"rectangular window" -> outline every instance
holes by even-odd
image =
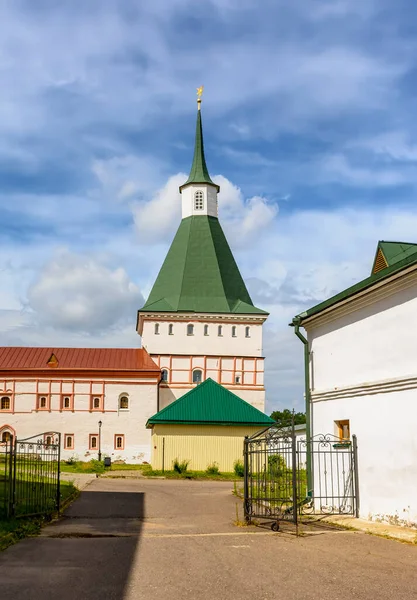
[[[98,434],[90,434],[89,437],[89,449],[92,450],[97,450],[98,448]]]
[[[73,395],[71,394],[62,394],[61,397],[61,410],[66,411],[71,411],[74,409],[73,404]]]
[[[187,327],[187,335],[189,336],[194,335],[194,325],[190,324],[188,324]]]
[[[90,401],[90,410],[93,411],[102,411],[103,409],[103,396],[101,395],[92,395]]]
[[[49,411],[50,409],[50,398],[48,394],[39,394],[37,397],[37,410],[44,410]]]
[[[335,423],[337,430],[337,434],[340,440],[343,441],[349,441],[350,439],[350,421],[348,420],[341,420],[339,421],[335,421]]]
[[[124,450],[125,444],[124,438],[124,434],[116,434],[114,437],[114,449],[117,450]]]
[[[218,336],[222,336],[222,327],[220,324],[218,327]]]
[[[237,375],[235,377],[235,384],[240,384],[241,382],[241,376]]]
[[[74,434],[69,434],[65,433],[64,436],[64,449],[74,449]]]
[[[209,327],[208,325],[204,325],[204,335],[207,336],[209,335]]]

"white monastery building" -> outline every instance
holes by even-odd
[[[138,312],[137,330],[142,339],[142,349],[26,348],[0,348],[0,443],[12,436],[21,439],[49,431],[62,433],[62,458],[75,456],[80,460],[91,460],[100,454],[131,463],[149,461],[151,454],[151,432],[145,425],[151,417],[206,379],[211,379],[224,386],[254,407],[263,412],[265,401],[264,376],[264,358],[262,352],[262,328],[268,314],[254,306],[237,266],[218,219],[218,186],[210,178],[205,159],[199,98],[194,156],[189,179],[181,186],[182,220],[146,303]]]
[[[358,445],[359,509],[360,517],[406,525],[417,525],[417,437],[416,433],[417,413],[417,345],[415,340],[417,307],[417,244],[381,241],[378,246],[370,277],[295,317],[293,321],[297,334],[301,325],[307,332],[305,350],[309,361],[306,376],[306,400],[312,435],[330,433],[346,441],[355,433]]]

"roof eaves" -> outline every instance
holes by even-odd
[[[290,325],[300,324],[304,320],[316,315],[324,310],[333,306],[342,301],[347,299],[385,279],[412,265],[417,264],[417,249],[416,252],[408,256],[404,259],[372,275],[337,294],[302,313],[296,315]]]

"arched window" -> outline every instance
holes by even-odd
[[[222,325],[219,325],[218,328],[218,336],[222,336]]]
[[[163,369],[161,372],[161,381],[166,382],[168,381],[168,371],[167,369]]]
[[[93,435],[91,436],[90,437],[90,449],[93,449],[97,448],[97,436]]]
[[[187,335],[190,335],[188,336],[194,335],[194,325],[190,324],[188,324],[187,327]]]
[[[44,396],[42,396],[41,395],[39,404],[40,408],[46,408],[47,404],[47,398]]]
[[[169,324],[168,331],[169,335],[173,335],[173,324]]]
[[[2,432],[1,441],[3,443],[10,443],[12,440],[12,434],[7,430],[6,430]]]
[[[155,323],[154,327],[154,331],[155,335],[159,335],[159,323]]]
[[[193,371],[193,375],[192,379],[193,383],[201,383],[202,379],[202,371],[199,369],[197,369]]]
[[[245,329],[245,337],[248,338],[250,337],[250,328],[248,325]]]
[[[204,196],[202,191],[200,190],[199,190],[195,192],[194,197],[194,206],[195,210],[203,210],[204,206]]]
[[[99,409],[100,407],[100,399],[99,397],[95,397],[93,400],[93,408],[95,409]]]
[[[70,408],[71,400],[70,402],[70,397],[66,396],[63,400],[63,407],[66,409]]]
[[[1,410],[10,410],[10,398],[6,396],[5,396],[1,398],[0,405]]]
[[[206,325],[204,325],[204,334],[205,336],[209,335],[209,327],[206,323]]]
[[[232,326],[232,337],[236,337],[236,326]]]
[[[48,435],[47,435],[45,439],[45,443],[48,448],[52,443],[52,436]]]
[[[129,408],[129,399],[127,395],[121,395],[119,399],[119,409],[124,410],[128,410]]]

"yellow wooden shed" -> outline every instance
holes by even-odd
[[[189,460],[189,470],[204,470],[213,463],[217,463],[220,472],[232,472],[236,460],[243,459],[243,441],[245,436],[250,436],[262,429],[269,427],[274,421],[266,415],[213,380],[209,378],[192,390],[160,411],[148,420],[147,427],[152,429],[152,467],[157,470],[171,470],[174,459]]]

